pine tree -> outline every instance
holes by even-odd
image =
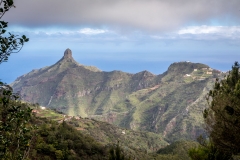
[[[205,120],[206,128],[207,132],[209,133],[209,137],[213,144],[218,150],[231,154],[235,154],[240,153],[240,113],[240,75],[239,70],[240,66],[238,62],[235,62],[232,69],[226,77],[222,80],[216,80],[213,90],[210,90],[207,96],[207,99],[209,106],[208,108],[204,110],[203,115]]]

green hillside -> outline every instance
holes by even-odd
[[[115,144],[119,141],[122,146],[125,146],[125,149],[132,151],[137,150],[141,150],[148,153],[155,152],[155,151],[168,145],[168,143],[166,142],[161,134],[157,134],[149,132],[145,132],[135,131],[118,127],[114,125],[112,125],[106,122],[97,121],[93,119],[76,117],[72,116],[67,116],[63,114],[58,113],[55,111],[48,109],[43,109],[39,106],[38,109],[34,109],[33,111],[37,117],[47,118],[47,119],[55,121],[61,123],[63,122],[63,120],[68,124],[74,127],[75,129],[84,134],[89,135],[95,139],[95,140],[104,145],[111,145]]]
[[[130,155],[139,159],[147,159],[151,157],[156,151],[167,146],[169,144],[163,139],[162,135],[149,132],[143,132],[130,130],[118,127],[110,124],[106,122],[97,121],[93,119],[76,117],[68,116],[64,115],[52,110],[43,108],[38,106],[38,107],[34,106],[33,112],[37,118],[35,123],[42,123],[45,125],[39,129],[43,128],[44,130],[51,129],[51,125],[55,124],[60,127],[63,122],[70,127],[73,127],[75,132],[81,136],[91,137],[94,141],[91,142],[100,145],[104,151],[104,154],[106,154],[109,148],[115,145],[119,142],[121,147],[127,155]],[[54,133],[61,129],[54,127],[57,129]],[[106,157],[109,155],[105,155]]]
[[[191,160],[188,154],[189,149],[197,147],[199,144],[197,142],[193,141],[176,141],[168,146],[157,151],[157,154],[155,155],[155,159],[164,160]]]
[[[147,71],[143,71],[135,74],[131,74],[119,71],[105,72],[101,71],[94,67],[88,67],[78,64],[72,57],[71,50],[67,49],[63,57],[54,65],[33,71],[22,76],[16,79],[12,86],[15,92],[19,92],[23,100],[33,103],[38,103],[42,106],[53,109],[71,116],[86,117],[111,123],[124,128],[142,131],[149,131],[161,134],[169,141],[174,141],[180,139],[195,139],[198,135],[203,133],[202,119],[201,114],[202,110],[206,107],[205,95],[212,86],[215,78],[221,76],[220,72],[209,67],[203,64],[187,62],[180,62],[171,64],[167,71],[160,75],[155,75]]]

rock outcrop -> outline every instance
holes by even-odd
[[[69,48],[67,49],[66,49],[64,53],[64,57],[62,58],[66,58],[73,59],[72,56],[72,52]]]

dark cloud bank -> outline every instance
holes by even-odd
[[[212,19],[219,19],[230,23],[233,18],[235,22],[239,23],[240,11],[239,7],[240,5],[240,0],[15,0],[16,8],[13,9],[5,15],[6,19],[13,24],[28,27],[37,27],[56,26],[75,27],[87,25],[100,26],[106,25],[109,26],[113,26],[135,28],[143,29],[151,31],[163,31],[175,29],[182,25],[186,25],[189,23],[205,23]]]

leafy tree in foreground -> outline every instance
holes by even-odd
[[[32,110],[25,104],[23,104],[19,101],[17,101],[18,97],[17,95],[12,93],[12,90],[10,86],[4,85],[2,82],[0,85],[1,90],[0,91],[0,159],[8,160],[9,159],[23,159],[27,158],[29,152],[29,148],[32,138],[32,134],[35,132],[30,132],[32,128],[32,127],[29,122],[31,118],[31,112]]]
[[[30,132],[31,126],[29,122],[31,117],[31,109],[23,104],[19,101],[17,101],[18,97],[17,94],[14,94],[11,87],[1,82],[0,83],[0,159],[8,160],[9,159],[24,159],[28,157],[30,143],[32,138]],[[8,22],[0,21],[0,64],[7,61],[11,53],[15,53],[19,52],[22,48],[25,42],[28,42],[29,39],[24,35],[22,37],[9,33],[9,37],[5,36],[7,25],[8,27]],[[15,7],[13,0],[0,0],[0,20],[3,16],[10,8]]]
[[[20,37],[20,36],[9,33],[8,32],[9,36],[4,36],[6,32],[6,29],[8,25],[8,22],[2,21],[0,21],[0,45],[1,43],[0,50],[0,65],[2,62],[6,62],[11,53],[18,53],[22,48],[24,44],[24,43],[29,41],[29,39],[24,35]],[[0,0],[0,18],[1,20],[3,16],[10,8],[15,7],[14,4],[13,0]]]
[[[216,80],[213,90],[210,90],[207,96],[207,99],[209,106],[206,110],[205,108],[203,115],[205,120],[206,128],[207,132],[209,133],[209,137],[214,146],[220,151],[231,154],[236,154],[240,153],[240,113],[240,75],[239,70],[240,66],[238,62],[235,62],[231,70],[226,78],[222,80]]]

